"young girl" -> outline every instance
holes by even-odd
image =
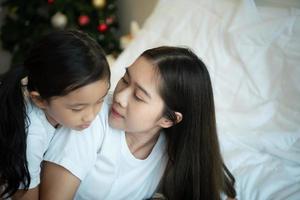
[[[124,76],[119,82],[115,89],[112,101],[107,99],[99,116],[99,121],[101,128],[97,134],[57,134],[45,157],[46,161],[42,174],[41,193],[41,199],[73,199],[75,194],[75,199],[123,199],[138,200],[150,198],[155,198],[154,194],[159,193],[167,199],[176,200],[187,199],[191,200],[208,199],[235,198],[234,179],[224,164],[220,153],[217,134],[212,87],[208,71],[205,66],[197,56],[188,49],[175,47],[160,47],[145,51],[131,66],[127,68]],[[96,149],[92,153],[90,147],[84,151],[77,151],[87,147],[87,141],[95,141]],[[90,163],[90,166],[85,165],[81,163]]]
[[[87,35],[78,31],[57,31],[46,36],[31,49],[23,65],[10,70],[5,74],[1,76],[0,95],[0,193],[0,199],[11,197],[13,194],[16,198],[33,199],[38,199],[38,185],[40,181],[40,164],[56,129],[62,126],[79,131],[89,127],[99,111],[109,87],[110,73],[109,67],[104,53],[99,45]],[[24,195],[20,196],[14,193],[19,189],[30,190]],[[21,83],[21,79],[28,78],[27,84]]]

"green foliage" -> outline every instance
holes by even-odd
[[[118,54],[120,51],[118,22],[116,16],[116,9],[115,0],[106,0],[102,6],[95,6],[92,0],[12,0],[5,0],[1,6],[7,13],[0,31],[0,37],[3,48],[11,52],[13,56],[12,64],[14,64],[22,61],[28,50],[39,38],[45,34],[57,29],[70,29],[74,28],[82,30],[88,33],[99,42],[106,52],[108,54]],[[67,21],[66,25],[58,27],[53,24],[53,16],[58,13],[61,13],[66,17]],[[82,15],[87,16],[90,21],[86,24],[80,24],[79,19]],[[105,30],[97,30],[100,23]]]

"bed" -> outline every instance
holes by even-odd
[[[275,0],[262,0],[258,1],[250,0],[160,0],[136,37],[112,65],[112,89],[124,72],[124,68],[132,63],[140,53],[149,48],[164,45],[187,46],[194,50],[197,54],[207,65],[212,79],[216,108],[218,131],[222,153],[225,162],[236,178],[236,187],[239,200],[266,200],[270,199],[287,200],[300,200],[300,57],[300,1],[296,0],[285,1]]]

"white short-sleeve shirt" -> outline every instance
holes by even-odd
[[[31,180],[29,188],[33,188],[37,186],[40,182],[41,163],[43,160],[44,154],[48,147],[52,138],[53,138],[55,132],[55,128],[49,123],[43,111],[32,104],[32,103],[28,102],[27,107],[27,113],[29,121],[29,124],[27,136],[27,146],[26,153],[28,164],[28,169],[30,174]],[[21,189],[25,186],[21,185],[20,188]]]
[[[122,199],[139,200],[151,197],[155,191],[157,187],[165,169],[167,161],[167,155],[165,150],[166,142],[165,135],[161,133],[158,140],[149,156],[143,160],[135,158],[129,149],[127,144],[124,131],[111,128],[108,124],[109,100],[106,99],[99,115],[99,119],[95,120],[95,125],[87,129],[85,134],[76,134],[73,132],[67,134],[67,132],[57,133],[52,141],[48,151],[45,156],[45,160],[61,165],[67,169],[81,180],[81,183],[74,199],[81,200],[85,199],[90,200],[98,199],[115,200]]]

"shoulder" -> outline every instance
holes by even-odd
[[[27,136],[26,141],[27,145],[26,152],[28,165],[28,169],[30,173],[31,179],[30,185],[29,189],[36,187],[40,182],[40,166],[43,159],[44,154],[47,149],[52,138],[54,134],[54,128],[50,124],[48,125],[46,119],[42,110],[31,104],[27,104],[27,108],[28,124]],[[21,185],[20,189],[24,187]]]
[[[26,109],[28,130],[28,135],[36,135],[40,137],[52,137],[55,131],[55,129],[48,121],[43,110],[34,105],[32,102],[28,101],[27,101],[26,105]]]
[[[56,132],[48,148],[44,157],[44,160],[55,164],[61,166],[71,172],[75,176],[81,180],[85,177],[88,171],[91,167],[95,161],[97,154],[97,150],[101,142],[97,133],[97,129],[94,125],[81,132],[68,129],[63,127]]]
[[[26,112],[27,116],[30,121],[30,123],[39,122],[41,122],[40,117],[41,119],[42,113],[43,111],[39,108],[35,106],[32,102],[28,101],[26,103]]]
[[[51,162],[63,167],[69,171],[79,179],[81,180],[84,178],[91,167],[95,162],[97,157],[97,153],[101,146],[103,142],[104,138],[104,133],[101,122],[98,115],[90,126],[82,131],[77,131],[65,128],[65,127],[60,128],[55,134],[45,155],[44,160]]]

